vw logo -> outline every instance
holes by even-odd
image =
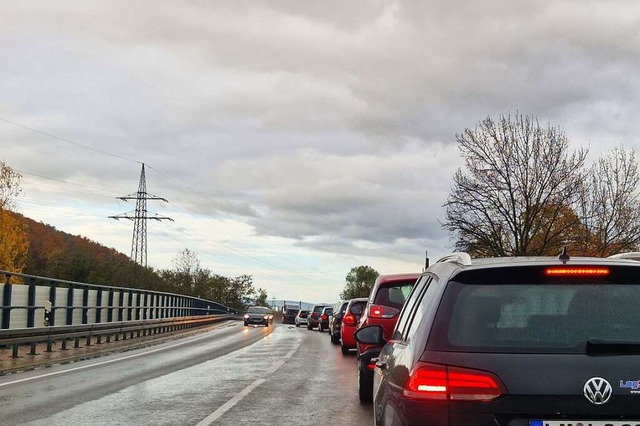
[[[583,389],[585,397],[592,403],[598,405],[604,404],[608,402],[612,394],[612,387],[608,381],[603,378],[597,377],[593,377],[588,380],[585,384]]]

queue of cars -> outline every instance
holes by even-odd
[[[557,426],[566,425],[615,426],[640,425],[640,262],[622,254],[606,258],[572,258],[564,251],[559,257],[528,257],[473,259],[466,253],[454,253],[440,259],[420,274],[385,275],[378,278],[369,297],[340,302],[333,306],[314,305],[315,323],[307,322],[307,328],[328,329],[332,344],[340,344],[344,355],[355,349],[358,369],[358,394],[362,402],[373,401],[375,425],[400,425],[423,424],[449,426],[481,425],[510,426]]]
[[[465,253],[457,253],[441,259],[421,274],[401,311],[391,337],[381,325],[362,326],[355,334],[359,344],[383,346],[379,355],[370,361],[374,364],[373,407],[375,425],[398,425],[421,424],[457,426],[470,425],[491,425],[556,426],[565,425],[616,426],[640,424],[639,382],[640,334],[640,262],[625,259],[571,258],[566,252],[558,257],[536,257],[473,259]]]

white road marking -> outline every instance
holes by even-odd
[[[266,379],[258,379],[245,388],[224,404],[219,408],[196,425],[197,426],[207,426],[209,425],[218,419],[229,410],[232,408],[246,396],[254,389],[266,381]]]
[[[245,397],[250,394],[252,390],[264,383],[267,379],[258,379],[253,382],[220,407],[215,411],[197,424],[196,426],[209,426],[237,404]],[[266,372],[267,376],[274,373],[285,364],[286,360],[291,358],[300,346],[301,340],[296,340],[296,346],[269,368]]]

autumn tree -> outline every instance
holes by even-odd
[[[5,270],[19,273],[23,272],[27,259],[29,243],[25,226],[11,210],[14,206],[16,197],[21,193],[20,185],[21,175],[8,166],[4,162],[0,161],[0,270]]]
[[[4,209],[11,210],[14,206],[15,199],[20,195],[22,191],[20,187],[21,179],[21,175],[10,167],[0,160],[0,210]]]
[[[475,129],[468,129],[455,137],[465,165],[454,174],[454,185],[445,205],[446,219],[442,226],[454,236],[456,249],[466,251],[475,256],[503,256],[544,254],[551,248],[562,246],[580,225],[577,215],[568,215],[567,207],[575,205],[584,176],[583,168],[587,152],[583,148],[570,153],[568,138],[562,131],[549,126],[543,128],[535,118],[516,114],[515,117],[501,116],[497,122],[489,117],[479,123]]]
[[[352,268],[346,276],[345,278],[346,284],[340,296],[342,300],[348,300],[354,298],[368,297],[375,282],[379,274],[376,270],[369,266],[358,266]]]
[[[638,250],[640,246],[640,193],[638,187],[640,177],[634,151],[626,152],[623,147],[619,146],[602,156],[589,170],[578,206],[578,210],[584,229],[583,254],[604,257],[621,252]]]

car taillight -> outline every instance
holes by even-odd
[[[418,363],[417,367],[407,381],[404,391],[404,395],[411,398],[439,400],[474,401],[488,402],[506,393],[506,390],[497,377],[489,372],[427,363]]]
[[[343,323],[346,325],[351,326],[355,326],[356,324],[356,319],[354,315],[350,313],[347,313],[343,318]]]
[[[322,320],[327,320],[327,318],[328,318],[326,314],[323,314],[321,317]]]
[[[378,318],[389,319],[394,317],[399,314],[400,310],[395,308],[390,307],[381,305],[371,305],[369,308],[369,317],[374,318]]]

